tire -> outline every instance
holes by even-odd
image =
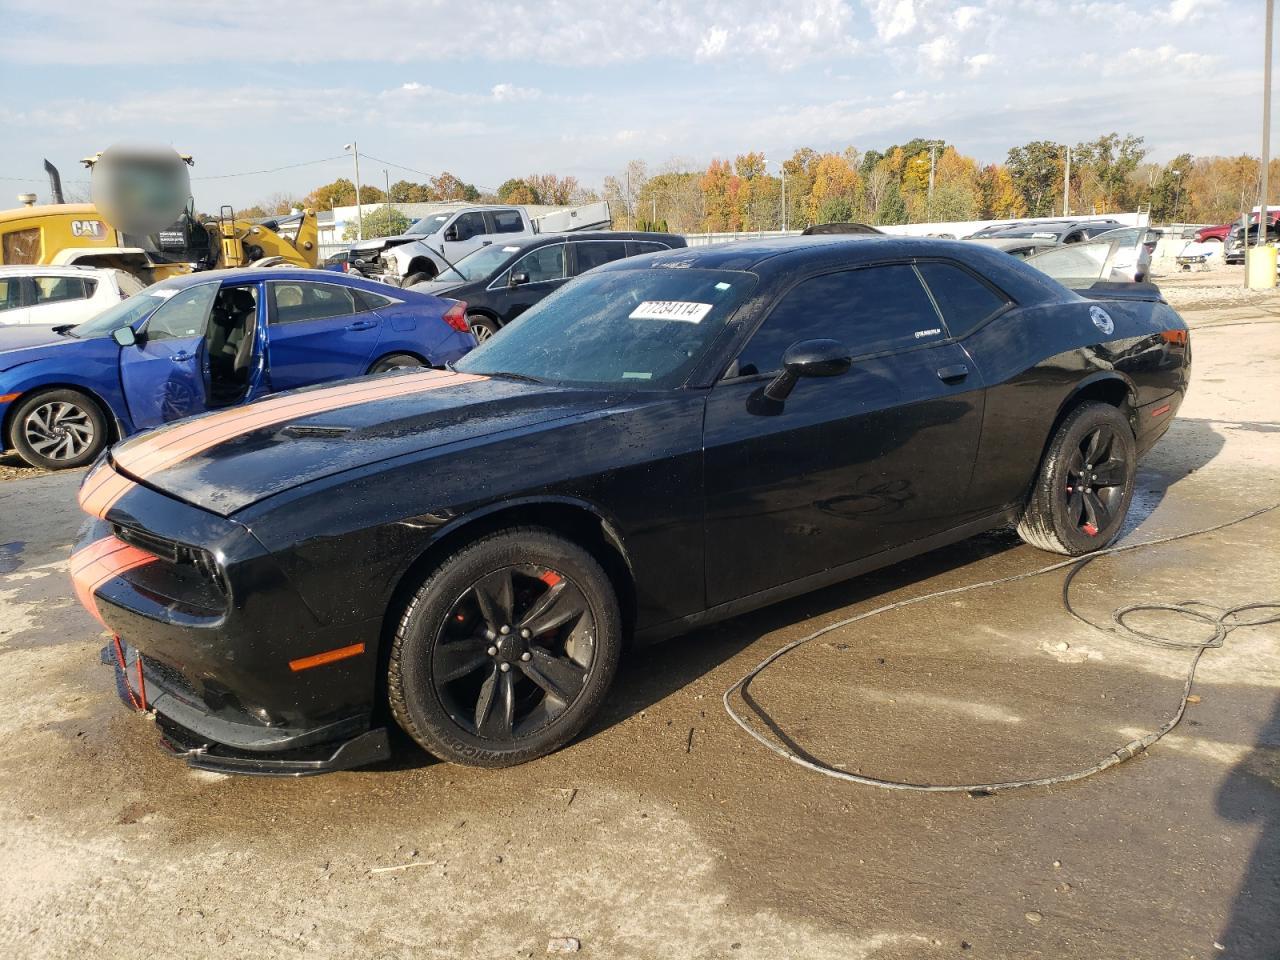
[[[85,466],[94,460],[106,445],[109,438],[109,422],[98,403],[84,393],[69,389],[55,389],[32,394],[20,402],[14,411],[10,423],[10,441],[20,456],[30,465],[48,470],[72,469]]]
[[[488,535],[458,550],[432,571],[414,594],[395,631],[388,668],[388,697],[396,721],[424,750],[445,761],[479,767],[510,767],[549,754],[569,742],[598,711],[613,681],[623,643],[620,611],[611,582],[595,558],[580,546],[545,528],[518,527]],[[522,636],[521,620],[532,628],[532,637]],[[510,618],[514,624],[495,624],[491,621]]]
[[[1112,542],[1122,528],[1133,494],[1137,462],[1136,442],[1128,420],[1121,411],[1106,403],[1086,403],[1072,410],[1058,427],[1042,462],[1027,507],[1016,529],[1023,541],[1042,550],[1076,557],[1103,548]]]
[[[478,344],[494,336],[501,328],[497,321],[483,314],[473,313],[466,316],[467,323]]]
[[[426,272],[419,271],[408,274],[404,277],[400,284],[401,288],[409,288],[418,283],[428,282],[434,279],[434,274],[430,274]]]
[[[369,370],[369,374],[378,374],[395,370],[412,369],[419,369],[428,366],[422,360],[414,356],[406,354],[392,354],[381,358],[374,363]]]

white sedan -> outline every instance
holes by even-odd
[[[145,285],[129,274],[114,268],[78,266],[9,265],[0,267],[0,326],[21,325],[51,326],[84,322],[116,303],[142,290]]]

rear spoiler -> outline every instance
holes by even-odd
[[[1087,288],[1074,288],[1074,292],[1083,297],[1098,300],[1127,300],[1151,302],[1166,302],[1157,285],[1149,282],[1130,282],[1096,281]]]

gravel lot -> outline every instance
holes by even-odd
[[[571,748],[522,768],[490,772],[437,765],[406,745],[386,767],[291,782],[198,774],[159,752],[151,723],[121,706],[98,655],[104,637],[71,597],[65,557],[81,521],[73,502],[78,476],[40,474],[0,463],[0,713],[0,948],[13,957],[428,958],[543,956],[556,938],[576,938],[582,957],[635,958],[1237,958],[1276,960],[1280,926],[1280,631],[1274,626],[1238,630],[1204,658],[1187,722],[1144,756],[1076,785],[983,797],[891,793],[829,781],[782,761],[743,736],[722,712],[720,694],[768,652],[823,625],[893,600],[1037,568],[1051,559],[1004,534],[992,535],[632,654],[605,715]],[[907,781],[969,781],[1045,775],[1089,764],[1162,721],[1177,705],[1188,654],[1127,645],[1069,619],[1059,606],[1060,574],[928,602],[833,632],[783,661],[756,684],[756,697],[807,751],[853,771]],[[1147,539],[1222,522],[1280,499],[1280,437],[1275,386],[1280,368],[1280,296],[1239,292],[1237,271],[1169,276],[1161,285],[1194,326],[1195,384],[1177,422],[1143,466],[1128,539]],[[1096,561],[1077,579],[1072,598],[1095,620],[1128,603],[1201,597],[1223,605],[1280,598],[1280,510],[1211,535]]]

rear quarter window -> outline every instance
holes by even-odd
[[[953,337],[963,337],[1010,303],[1008,298],[960,267],[942,262],[923,262],[917,266],[941,312],[950,333]]]

